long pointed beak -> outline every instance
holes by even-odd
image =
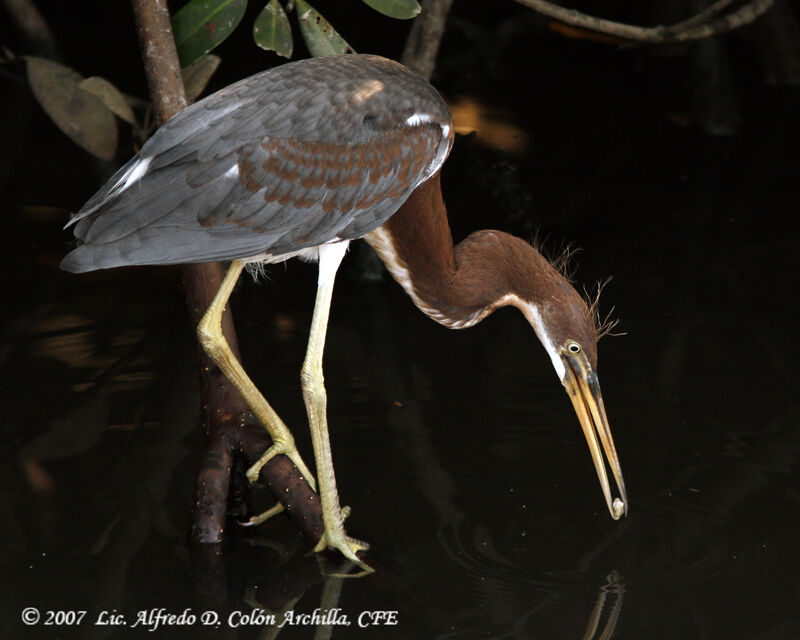
[[[569,395],[587,441],[591,455],[611,516],[615,521],[628,512],[628,502],[621,467],[609,426],[597,375],[583,353],[576,355],[570,354],[562,356],[566,371],[562,382]],[[612,499],[611,491],[606,469],[606,460],[614,477],[620,496]]]

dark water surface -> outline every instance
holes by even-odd
[[[748,81],[740,134],[718,139],[675,125],[644,79],[629,87],[615,75],[616,53],[600,61],[586,48],[575,84],[540,73],[549,95],[539,104],[523,91],[505,104],[532,142],[526,156],[503,165],[476,141],[460,139],[443,175],[456,237],[484,225],[526,233],[541,224],[555,245],[563,239],[581,245],[579,284],[615,276],[603,296],[604,309],[615,305],[625,336],[601,340],[599,372],[630,498],[629,518],[614,523],[607,512],[576,418],[543,350],[519,312],[502,309],[471,331],[448,331],[422,316],[393,282],[363,283],[350,262],[337,283],[325,363],[334,458],[342,501],[353,508],[347,530],[374,545],[368,559],[378,572],[360,580],[325,579],[286,518],[277,518],[211,552],[187,545],[194,476],[202,443],[192,338],[175,269],[132,269],[75,277],[56,270],[67,245],[60,224],[94,187],[35,188],[38,162],[57,175],[49,160],[24,156],[5,206],[7,226],[0,371],[3,466],[0,475],[0,633],[4,637],[115,638],[148,637],[274,638],[277,632],[258,623],[235,626],[255,606],[306,614],[321,606],[339,606],[351,626],[284,626],[279,638],[477,639],[482,638],[800,638],[800,378],[798,371],[797,137],[781,127],[797,114],[798,94]],[[315,267],[294,262],[271,268],[267,282],[242,281],[233,299],[246,368],[293,430],[307,459],[312,456],[298,381],[314,297]],[[131,628],[140,611],[216,613],[221,627]],[[79,627],[20,624],[26,606],[46,612],[89,611]],[[376,611],[396,612],[397,625],[359,628],[359,615]],[[127,627],[95,626],[100,613],[123,615]],[[520,199],[491,191],[503,179],[522,189]],[[34,136],[58,136],[42,119]],[[269,506],[268,491],[260,490],[254,500]]]
[[[54,264],[24,265],[16,324],[6,325],[3,368],[6,463],[3,474],[3,620],[15,629],[21,608],[115,610],[132,619],[140,609],[250,611],[250,598],[274,608],[297,596],[290,609],[309,613],[330,589],[340,589],[338,605],[353,619],[362,611],[396,610],[399,625],[378,630],[336,627],[333,638],[513,638],[612,637],[797,637],[800,504],[794,327],[771,288],[791,287],[792,266],[776,245],[717,239],[726,261],[704,252],[667,271],[654,267],[670,260],[671,248],[613,234],[588,237],[583,260],[591,264],[613,254],[617,279],[606,295],[617,302],[629,335],[601,342],[601,378],[630,493],[630,517],[616,524],[608,516],[575,417],[533,333],[518,313],[502,310],[471,331],[449,332],[418,314],[395,284],[366,285],[343,277],[337,290],[326,365],[335,460],[343,500],[353,508],[349,531],[372,542],[377,575],[336,585],[322,579],[288,522],[279,519],[227,546],[216,561],[201,558],[185,544],[200,434],[191,338],[173,271],[139,269],[75,279],[56,271]],[[249,369],[309,451],[298,379],[313,296],[314,267],[294,264],[272,269],[271,282],[242,284],[235,303]],[[57,637],[130,637],[136,630],[59,627]],[[217,631],[225,637],[259,637],[260,627]],[[280,637],[313,637],[309,627],[283,628]],[[765,258],[755,270],[743,266],[755,255]]]

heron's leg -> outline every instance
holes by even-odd
[[[292,434],[250,379],[233,353],[223,335],[221,326],[222,314],[235,285],[245,265],[241,260],[233,260],[215,297],[198,325],[197,333],[202,346],[223,373],[237,388],[255,415],[268,431],[273,443],[256,463],[247,472],[248,479],[252,482],[256,480],[261,469],[270,459],[279,454],[288,456],[305,478],[313,489],[317,489],[315,481],[296,448]],[[271,515],[279,511],[274,509],[267,512]]]
[[[326,414],[327,399],[322,368],[322,360],[335,276],[348,245],[346,241],[321,246],[319,250],[319,269],[318,286],[307,351],[301,374],[302,389],[309,420],[314,451],[325,530],[315,550],[319,551],[327,547],[338,549],[344,556],[356,563],[366,571],[371,572],[370,568],[357,558],[355,551],[369,548],[367,544],[345,536],[343,521],[349,511],[340,507],[333,466]]]

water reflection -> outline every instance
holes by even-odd
[[[622,608],[625,589],[624,580],[619,574],[613,572],[606,577],[606,584],[600,587],[597,601],[589,619],[586,631],[583,636],[583,640],[608,640],[613,637]],[[605,616],[605,624],[602,623]]]

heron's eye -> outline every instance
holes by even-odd
[[[578,343],[572,342],[568,344],[568,349],[571,353],[576,354],[581,352],[581,347]]]

